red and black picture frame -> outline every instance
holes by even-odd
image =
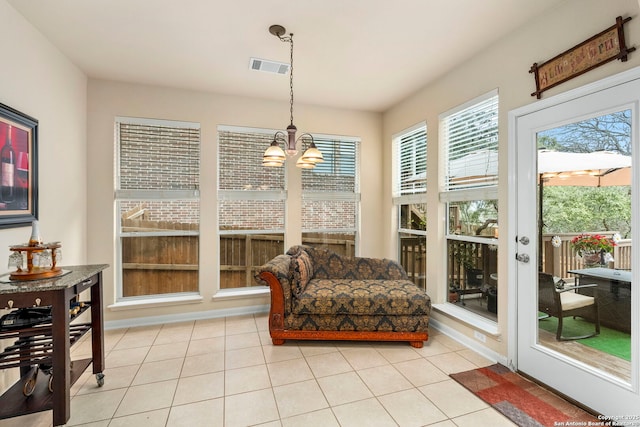
[[[38,143],[38,124],[37,120],[6,105],[0,103],[0,229],[26,226],[31,225],[32,221],[38,218],[38,156],[37,151]]]

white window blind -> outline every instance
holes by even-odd
[[[129,298],[173,298],[179,294],[196,295],[199,289],[199,227],[200,211],[199,188],[200,164],[200,123],[140,118],[116,117],[115,126],[116,148],[115,179],[115,200],[117,216],[119,220],[116,230],[117,245],[115,270],[117,286],[116,293],[118,301]]]
[[[472,102],[453,112],[447,113],[441,117],[441,132],[446,150],[446,162],[445,191],[462,190],[496,186],[498,181],[498,94],[493,92],[488,95]]]
[[[265,149],[270,145],[275,131],[252,128],[245,128],[226,126],[218,126],[218,219],[221,233],[247,232],[251,230],[263,232],[266,230],[282,232],[284,227],[286,192],[285,187],[285,168],[262,166],[262,159]]]
[[[413,128],[393,139],[393,145],[395,166],[394,189],[393,196],[395,197],[426,192],[427,139],[427,131],[425,123]]]
[[[258,129],[220,127],[218,132],[219,144],[218,156],[219,168],[219,177],[218,186],[220,191],[271,191],[278,190],[283,191],[285,186],[285,168],[267,167],[262,166],[263,153],[273,140],[274,131],[262,131]]]
[[[149,196],[160,192],[163,196],[193,192],[199,188],[200,151],[200,129],[198,124],[173,122],[164,122],[147,119],[121,119],[116,122],[116,129],[118,140],[118,169],[117,190],[119,195],[124,197],[133,192],[145,192]]]
[[[314,169],[302,169],[302,191],[357,192],[357,164],[358,140],[348,139],[342,137],[320,136],[314,135],[314,141],[317,147],[323,154],[324,161],[317,164]]]
[[[321,231],[335,231],[355,233],[357,229],[360,194],[359,190],[358,161],[359,139],[350,137],[323,135],[314,135],[314,142],[323,155],[324,162],[318,163],[314,169],[302,169],[302,176],[302,228],[304,232]]]

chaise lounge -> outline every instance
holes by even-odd
[[[359,257],[345,257],[326,249],[303,246],[294,246],[285,254],[277,256],[261,267],[255,277],[257,283],[269,286],[271,291],[271,305],[269,317],[269,331],[274,345],[283,344],[286,339],[311,340],[408,341],[413,347],[420,348],[428,338],[428,324],[431,305],[429,296],[409,279],[407,274],[397,262],[391,260]]]

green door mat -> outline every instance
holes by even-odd
[[[601,326],[601,331],[599,335],[590,338],[575,340],[582,344],[625,360],[631,361],[631,341],[630,334]],[[563,336],[575,336],[588,334],[594,330],[594,324],[579,318],[565,317],[563,323]],[[539,327],[555,335],[557,328],[558,320],[555,316],[539,320]]]

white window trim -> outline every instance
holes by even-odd
[[[492,187],[484,187],[472,189],[445,191],[439,193],[439,200],[443,203],[472,201],[477,200],[494,200],[498,198],[498,189],[496,185]]]
[[[173,236],[200,235],[199,231],[168,231],[153,233],[123,232],[117,214],[115,227],[116,249],[115,269],[116,289],[116,299],[114,304],[108,306],[109,309],[115,311],[133,309],[144,307],[167,306],[202,302],[202,297],[197,293],[165,294],[135,297],[123,297],[122,250],[122,238],[134,236]],[[116,212],[120,212],[120,202],[128,200],[200,200],[200,189],[186,190],[122,190],[118,188],[120,180],[120,139],[118,129],[119,123],[147,126],[170,127],[179,127],[189,129],[201,129],[201,123],[193,122],[122,116],[115,116],[114,127],[116,152],[115,156],[116,166],[114,200],[116,207]]]
[[[219,219],[215,222],[219,225],[216,229],[216,250],[219,254],[221,236],[238,235],[281,234],[286,240],[286,206],[288,197],[287,184],[287,169],[285,165],[284,170],[284,190],[226,190],[216,189],[216,217],[219,218],[220,209],[219,202],[224,201],[283,201],[285,209],[283,228],[269,229],[253,229],[221,230],[219,224]],[[220,256],[217,256],[215,261],[216,281],[216,288],[211,298],[212,301],[222,301],[238,299],[243,299],[269,295],[270,289],[258,286],[231,288],[221,288]],[[219,136],[221,132],[244,133],[260,134],[272,137],[278,130],[266,128],[258,128],[245,126],[219,125],[215,128],[219,145]],[[220,162],[217,158],[217,170],[220,171]],[[219,186],[219,176],[216,176],[216,186]],[[266,151],[267,145],[263,147]]]
[[[323,228],[319,229],[315,228],[301,228],[301,233],[355,233],[355,239],[354,243],[356,254],[359,252],[360,220],[361,195],[360,190],[360,178],[361,138],[351,136],[311,133],[315,139],[326,140],[336,140],[355,144],[355,186],[353,192],[341,191],[337,191],[307,190],[301,189],[301,196],[302,202],[307,201],[351,201],[356,204],[355,215],[355,227],[332,228],[330,229]]]
[[[424,196],[427,190],[425,185],[425,188],[410,194],[400,194],[401,192],[400,185],[401,187],[400,176],[400,168],[398,164],[401,159],[397,158],[399,154],[397,148],[398,148],[399,140],[407,135],[415,132],[420,129],[425,128],[425,136],[427,132],[427,125],[425,121],[416,124],[393,135],[392,136],[392,191],[394,203],[398,205],[408,203],[402,202],[396,203],[396,200],[405,200],[401,198],[416,196]],[[425,151],[425,161],[427,161],[427,154]],[[426,181],[426,170],[425,172],[425,183]],[[428,145],[428,140],[424,142]]]
[[[117,301],[113,304],[107,306],[108,309],[112,311],[118,311],[135,310],[141,308],[162,307],[178,305],[202,303],[204,298],[199,294],[184,293],[186,295],[176,295],[160,296],[151,298],[143,297],[128,297],[123,300]]]
[[[432,305],[435,309],[468,324],[474,328],[495,336],[499,335],[498,323],[482,316],[460,307],[445,300],[445,302]],[[453,202],[462,202],[478,200],[498,200],[498,187],[497,183],[491,186],[455,190],[446,190],[442,188],[438,195],[440,203],[445,204]],[[444,112],[439,115],[439,135],[445,135],[444,128],[444,120],[448,117],[461,111],[499,95],[498,90],[495,89]],[[461,241],[499,246],[499,238],[462,235],[454,235],[446,226],[444,239],[445,251],[449,240]],[[442,150],[441,165],[447,165],[446,150]],[[447,266],[448,256],[442,260],[444,272],[448,271]],[[445,220],[448,224],[448,209],[445,209]],[[445,145],[447,141],[441,141],[441,145]],[[449,290],[445,289],[444,295],[448,294]],[[448,286],[446,279],[443,286]]]

